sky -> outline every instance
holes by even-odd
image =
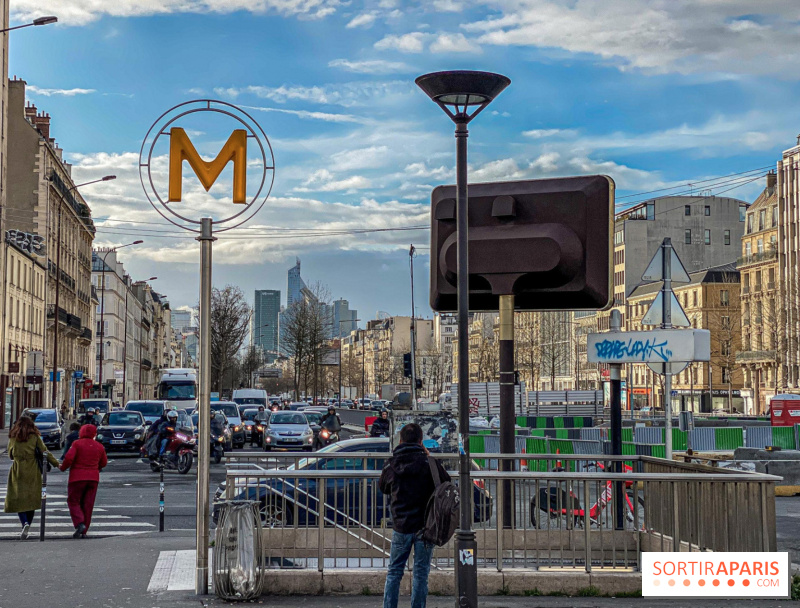
[[[473,69],[500,72],[513,82],[470,126],[469,153],[470,183],[602,173],[615,179],[618,209],[663,194],[708,191],[753,201],[764,185],[764,174],[796,140],[800,36],[800,4],[793,0],[714,0],[468,0],[10,0],[13,25],[44,15],[57,15],[60,23],[11,33],[9,75],[26,80],[29,101],[52,116],[51,131],[79,183],[115,173],[118,180],[81,188],[97,224],[96,246],[112,246],[143,238],[145,244],[120,251],[120,258],[135,280],[158,275],[153,287],[178,307],[198,303],[199,246],[192,235],[167,223],[146,200],[138,175],[139,148],[151,124],[171,106],[195,99],[215,99],[238,105],[254,118],[268,136],[275,158],[274,184],[263,208],[242,228],[224,233],[214,245],[214,285],[239,285],[252,303],[254,289],[280,289],[285,303],[288,270],[300,256],[304,281],[325,284],[333,298],[347,298],[364,323],[378,312],[410,314],[409,244],[419,249],[415,262],[416,313],[431,317],[428,301],[429,206],[433,187],[454,182],[453,124],[413,83],[419,74],[446,69]],[[204,209],[210,196],[219,206],[230,200],[230,166],[207,195],[185,169],[185,209]],[[199,122],[190,134],[202,155],[213,158],[225,140],[221,124],[206,131]],[[164,177],[165,157],[156,155],[155,172]]]

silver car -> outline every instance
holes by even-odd
[[[306,417],[302,412],[290,411],[272,412],[264,432],[265,452],[275,448],[311,451],[313,445],[314,435]]]

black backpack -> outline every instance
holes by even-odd
[[[441,482],[439,471],[434,459],[429,456],[428,460],[435,487],[426,507],[424,528],[418,534],[419,538],[440,547],[446,544],[454,534],[459,522],[460,497],[458,488],[450,481]]]

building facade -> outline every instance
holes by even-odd
[[[780,308],[783,316],[782,329],[785,333],[784,343],[779,346],[782,353],[780,367],[785,380],[783,384],[787,391],[797,391],[800,387],[800,298],[800,268],[797,264],[800,260],[800,174],[800,136],[797,145],[783,152],[782,157],[777,164],[777,179],[779,226],[778,249],[778,264],[780,271]]]
[[[278,356],[279,338],[279,317],[281,302],[281,292],[277,290],[255,290],[253,313],[251,319],[251,330],[250,343],[262,350],[266,363],[272,364]]]
[[[333,324],[332,329],[334,337],[341,337],[349,334],[357,329],[357,324],[358,314],[357,310],[350,310],[348,301],[340,298],[334,301],[331,305],[333,313]]]

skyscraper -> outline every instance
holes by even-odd
[[[299,301],[302,297],[302,290],[307,287],[301,276],[301,262],[299,258],[296,258],[296,264],[288,270],[288,278],[287,301],[286,307],[289,308],[294,302]]]
[[[279,318],[281,294],[279,290],[255,290],[253,315],[251,325],[251,344],[261,348],[268,363],[274,362],[277,357],[279,330]]]
[[[333,324],[332,331],[333,337],[340,337],[349,335],[351,331],[357,330],[357,310],[350,310],[348,301],[344,299],[340,299],[333,302]]]

